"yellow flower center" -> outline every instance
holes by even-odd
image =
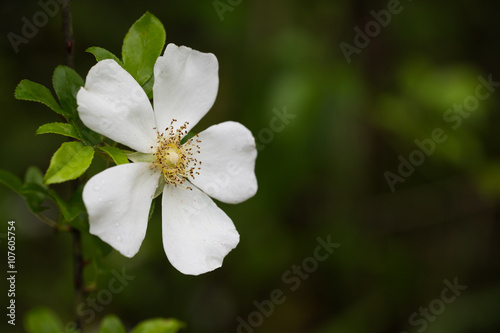
[[[157,142],[156,147],[152,147],[154,159],[151,168],[161,170],[164,179],[166,183],[176,186],[183,186],[187,189],[192,189],[183,185],[187,178],[194,179],[196,174],[198,176],[201,164],[193,155],[200,152],[198,135],[192,138],[181,146],[181,140],[187,133],[187,129],[188,121],[179,128],[175,130],[173,124],[177,120],[173,119],[169,127],[161,134],[157,131]]]
[[[156,152],[156,161],[165,168],[170,169],[174,169],[178,166],[180,158],[182,155],[181,149],[175,145],[169,144],[162,149],[161,149]]]

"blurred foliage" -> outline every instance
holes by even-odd
[[[93,299],[122,268],[134,278],[85,325],[97,333],[101,320],[108,314],[117,314],[129,330],[148,317],[175,317],[186,323],[186,332],[214,333],[243,331],[241,324],[257,323],[259,310],[263,319],[253,332],[314,332],[318,333],[413,332],[424,326],[411,324],[410,317],[441,298],[445,280],[457,280],[468,288],[427,325],[426,333],[498,332],[500,328],[500,291],[498,205],[500,198],[499,120],[500,91],[491,92],[455,129],[443,118],[447,110],[475,95],[480,76],[500,81],[497,18],[500,4],[489,1],[401,1],[402,9],[348,64],[339,46],[342,41],[354,45],[355,27],[362,29],[374,18],[370,12],[388,8],[388,1],[260,1],[220,1],[230,7],[221,18],[211,1],[73,1],[76,70],[83,78],[96,59],[84,51],[95,44],[120,55],[121,43],[130,25],[143,13],[150,10],[166,27],[167,41],[216,54],[220,65],[220,84],[217,102],[205,118],[196,126],[195,132],[225,120],[236,120],[250,128],[261,147],[257,161],[258,195],[237,207],[219,203],[235,223],[241,236],[240,245],[228,255],[222,268],[198,277],[184,276],[169,265],[162,248],[160,209],[156,209],[140,252],[130,260],[113,251],[102,259],[105,270],[90,261],[86,277]],[[15,87],[25,77],[49,87],[53,70],[65,60],[58,14],[15,52],[6,37],[0,52],[0,98],[3,118],[0,124],[0,167],[22,179],[31,164],[46,172],[53,152],[64,142],[64,138],[52,135],[34,136],[40,125],[62,120],[42,106],[13,99]],[[71,240],[67,234],[54,232],[33,217],[23,200],[4,186],[0,187],[0,220],[6,234],[7,220],[16,220],[18,269],[16,299],[19,322],[30,309],[39,306],[52,308],[63,322],[72,321]],[[401,156],[406,159],[418,148],[414,141],[429,139],[436,128],[441,128],[448,137],[391,192],[384,175],[387,171],[397,174]],[[23,16],[30,20],[42,8],[36,1],[3,2],[0,23],[3,34],[21,34]],[[285,274],[295,266],[306,265],[318,245],[317,237],[328,238],[342,245],[293,289]],[[284,303],[276,304],[268,317],[255,304],[266,304],[275,289],[283,291]],[[269,131],[274,124],[284,124],[282,131]],[[294,118],[276,121],[285,111]],[[64,183],[57,185],[57,190],[70,192]],[[12,330],[2,321],[2,331]],[[50,202],[45,203],[52,211],[57,208]],[[92,239],[88,239],[85,246],[92,249]],[[4,251],[5,237],[0,239]]]

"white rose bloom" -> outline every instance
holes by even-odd
[[[226,203],[239,203],[253,196],[257,190],[257,182],[254,171],[257,152],[253,136],[247,128],[237,122],[226,122],[212,126],[181,144],[182,139],[212,107],[218,90],[218,60],[213,54],[200,52],[187,47],[168,44],[163,56],[159,57],[154,67],[153,108],[146,94],[132,76],[113,60],[102,60],[89,70],[85,85],[77,94],[78,112],[83,123],[91,129],[138,152],[134,163],[118,165],[105,170],[91,178],[84,188],[83,199],[89,215],[90,233],[96,235],[127,257],[132,257],[137,253],[146,233],[149,210],[159,183],[162,191],[162,229],[164,250],[171,264],[182,273],[196,275],[211,271],[221,266],[224,258],[239,243],[239,235],[232,221],[212,200],[209,196]]]

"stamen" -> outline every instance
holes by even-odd
[[[157,136],[157,143],[153,150],[153,154],[155,159],[151,166],[152,169],[160,169],[164,178],[165,182],[179,188],[192,190],[191,187],[184,185],[185,179],[193,179],[200,173],[195,170],[200,170],[200,167],[196,167],[199,162],[199,165],[203,164],[194,157],[193,148],[197,154],[201,152],[198,143],[201,143],[197,135],[189,140],[183,145],[180,144],[182,138],[188,133],[187,126],[190,122],[186,122],[174,131],[174,123],[178,120],[172,119],[170,125],[166,127],[164,133],[159,133],[156,128]]]

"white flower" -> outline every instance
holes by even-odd
[[[254,171],[256,155],[255,141],[250,131],[241,124],[234,122],[225,122],[208,128],[181,145],[181,140],[188,132],[208,111],[214,103],[218,88],[218,60],[213,54],[200,52],[187,47],[168,44],[163,56],[159,57],[154,67],[153,108],[142,88],[115,60],[102,60],[89,70],[84,87],[79,90],[77,97],[79,115],[84,124],[95,131],[137,151],[142,158],[134,163],[124,164],[107,169],[91,178],[84,188],[83,199],[89,215],[90,233],[98,236],[125,256],[132,257],[137,253],[145,236],[151,202],[159,184],[163,186],[162,205],[162,230],[164,250],[171,264],[184,274],[198,275],[220,267],[224,258],[239,242],[239,235],[230,219],[207,195],[226,203],[239,203],[253,196],[257,190],[257,183]]]

